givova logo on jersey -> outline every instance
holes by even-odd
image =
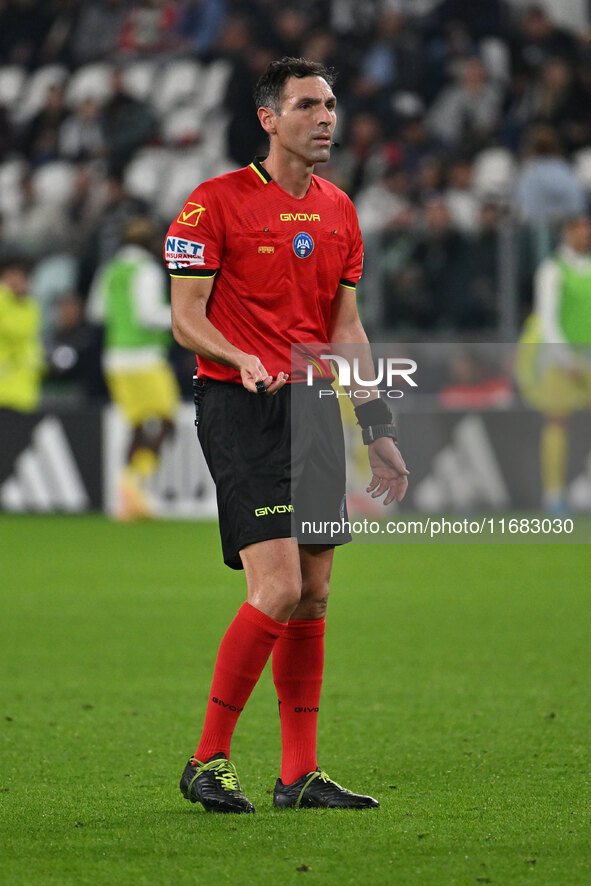
[[[293,244],[293,248],[296,255],[300,258],[305,258],[310,256],[314,248],[314,242],[312,237],[306,232],[300,232],[294,237]]]

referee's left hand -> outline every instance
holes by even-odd
[[[404,498],[408,485],[408,477],[409,473],[401,454],[393,440],[387,436],[374,440],[368,447],[368,454],[372,475],[371,481],[366,491],[372,494],[372,498],[378,498],[385,493],[387,494],[382,504],[387,505],[395,500],[399,502]]]

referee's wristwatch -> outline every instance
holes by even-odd
[[[368,445],[380,437],[390,437],[396,444],[397,440],[396,428],[392,422],[392,416],[390,410],[387,405],[383,400],[376,398],[360,405],[354,409],[358,422],[362,428],[362,439],[364,444]]]

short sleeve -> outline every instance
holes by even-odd
[[[192,193],[169,228],[164,245],[164,259],[170,275],[174,277],[213,277],[221,265],[225,238],[224,233],[224,216],[210,183],[203,183]]]
[[[340,284],[346,287],[354,289],[359,281],[361,277],[363,269],[363,242],[355,208],[349,200],[349,207],[350,223],[349,221],[350,231],[351,246],[344,265],[341,276]]]

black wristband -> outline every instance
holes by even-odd
[[[373,425],[363,429],[362,434],[363,444],[368,445],[381,437],[388,437],[393,439],[394,443],[397,443],[397,436],[395,426],[391,423],[389,424]]]
[[[392,415],[388,406],[383,400],[377,398],[361,404],[355,408],[355,413],[359,424],[363,429],[374,425],[384,425],[391,424],[392,420]]]

